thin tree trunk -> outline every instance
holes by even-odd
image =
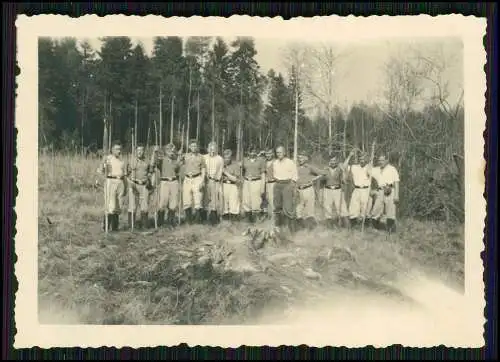
[[[298,80],[296,80],[295,89],[295,124],[294,129],[294,153],[293,158],[294,156],[294,162],[297,162],[298,152],[298,109],[299,111],[298,102],[299,102],[298,95]]]
[[[190,126],[190,115],[191,101],[192,81],[192,72],[190,67],[189,72],[189,84],[188,101],[187,116],[186,135],[186,147],[189,148],[189,144]]]
[[[112,99],[110,99],[109,106],[109,133],[108,148],[108,152],[109,154],[112,146],[112,127],[113,123],[112,114]]]
[[[84,155],[84,126],[85,108],[85,89],[84,92],[81,103],[82,101],[81,118],[81,146],[82,158]]]
[[[171,103],[171,112],[170,129],[170,143],[173,143],[173,139],[174,121],[174,114],[175,100],[175,96],[172,96]]]
[[[242,153],[241,145],[242,137],[242,99],[243,95],[242,90],[242,86],[240,83],[240,96],[239,115],[238,127],[237,136],[237,154],[236,156],[239,161]]]
[[[215,128],[215,84],[213,84],[212,89],[212,128],[212,138],[214,138]]]
[[[365,150],[365,146],[366,138],[365,133],[364,116],[364,109],[362,109],[361,118],[361,129],[362,137],[361,135],[362,141],[362,147],[363,153]]]
[[[200,127],[200,93],[198,88],[197,93],[197,126],[196,135],[196,139],[199,143]],[[212,137],[213,139],[213,136]]]
[[[331,158],[332,152],[332,122],[331,107],[329,104],[327,108],[328,118],[328,135],[329,133],[328,142],[328,149],[329,155]]]
[[[136,144],[137,140],[138,118],[138,102],[137,97],[136,95],[135,107],[135,111],[134,128],[134,141]]]
[[[147,135],[146,144],[146,148],[149,149],[150,141],[150,137],[151,123],[151,119],[149,115],[148,120],[148,126]]]
[[[162,91],[162,85],[160,85],[159,105],[159,146],[161,149],[162,145],[162,135],[163,129],[162,112],[163,114],[162,100],[163,96]]]

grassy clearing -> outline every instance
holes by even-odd
[[[209,324],[253,323],[264,315],[285,315],[291,307],[331,298],[332,293],[355,292],[368,292],[403,300],[411,299],[393,285],[396,280],[417,270],[437,277],[447,284],[463,291],[464,275],[464,235],[462,226],[407,220],[401,221],[397,233],[389,238],[385,233],[369,229],[364,232],[340,230],[333,232],[319,228],[313,233],[301,231],[294,238],[294,243],[286,246],[268,245],[257,252],[248,247],[247,239],[242,234],[247,225],[188,226],[173,231],[161,230],[143,233],[123,231],[105,236],[102,230],[102,190],[94,188],[97,160],[77,158],[69,156],[40,156],[39,161],[39,307],[57,306],[57,311],[70,311],[77,317],[64,319],[67,323],[110,324]],[[303,272],[309,267],[322,276],[318,280],[307,278]],[[127,220],[121,216],[121,226]]]

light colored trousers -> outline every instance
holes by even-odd
[[[190,208],[199,209],[201,208],[202,198],[202,193],[200,189],[200,185],[202,184],[203,180],[201,175],[193,178],[186,177],[184,178],[183,189],[183,208],[186,209]]]
[[[129,198],[128,211],[133,213],[137,212],[138,207],[142,212],[148,212],[149,191],[146,187],[146,185],[142,185],[129,181]]]
[[[125,188],[123,180],[106,178],[104,194],[106,206],[106,210],[108,214],[119,214],[123,207],[123,201]]]
[[[238,186],[235,184],[223,183],[223,214],[225,215],[229,214],[238,215],[240,214],[240,208],[239,193]]]
[[[349,208],[350,218],[352,219],[356,218],[360,218],[369,216],[372,205],[372,199],[370,196],[369,188],[355,188],[352,193]]]
[[[168,181],[163,179],[160,183],[160,210],[164,211],[168,208],[170,210],[176,210],[178,206],[179,190],[179,180]]]
[[[343,217],[349,216],[349,211],[345,199],[345,195],[342,189],[330,189],[325,187],[323,190],[323,206],[326,219],[332,219],[338,216]]]
[[[250,181],[246,180],[243,182],[242,199],[243,212],[253,212],[261,210],[261,185],[262,181],[260,180]]]
[[[315,216],[315,193],[314,188],[312,186],[298,191],[298,199],[296,207],[296,218],[307,218]]]
[[[371,213],[371,218],[381,220],[388,219],[396,219],[396,205],[394,202],[394,191],[391,192],[390,195],[384,195],[383,190],[378,190],[375,199]]]

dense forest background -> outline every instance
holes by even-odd
[[[253,38],[238,38],[229,44],[222,38],[196,37],[155,37],[151,56],[147,55],[142,44],[134,44],[129,37],[102,37],[102,48],[94,49],[88,42],[70,38],[39,38],[39,147],[41,151],[64,152],[86,155],[102,149],[104,118],[108,122],[111,138],[120,140],[128,150],[136,123],[137,141],[149,146],[173,141],[180,148],[188,138],[197,138],[203,150],[210,140],[216,140],[221,147],[234,149],[237,158],[251,145],[261,149],[283,145],[293,154],[294,147],[311,155],[313,162],[322,163],[332,154],[346,155],[353,147],[370,152],[372,143],[376,140],[376,152],[387,152],[400,171],[402,181],[401,212],[406,216],[430,219],[463,220],[464,199],[463,176],[464,114],[462,97],[450,103],[447,83],[443,76],[450,60],[438,52],[430,53],[414,48],[400,56],[392,56],[385,65],[383,97],[376,102],[370,101],[341,106],[336,88],[336,64],[342,55],[333,45],[313,49],[305,45],[291,46],[283,55],[287,71],[285,75],[271,69],[264,75],[255,59],[256,51]]]

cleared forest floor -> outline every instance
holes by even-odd
[[[93,188],[92,177],[70,176],[71,170],[49,168],[41,163],[39,187],[39,248],[38,253],[39,309],[40,323],[117,324],[253,324],[286,322],[299,317],[299,311],[307,312],[320,305],[333,305],[342,301],[357,300],[372,301],[381,298],[418,308],[427,302],[412,293],[411,281],[423,275],[458,293],[464,293],[464,227],[431,222],[425,223],[409,220],[399,222],[397,232],[390,236],[380,230],[366,229],[364,233],[340,229],[333,231],[319,227],[313,232],[300,230],[287,245],[268,244],[256,251],[245,232],[250,226],[242,221],[234,225],[222,224],[215,227],[202,225],[182,226],[172,231],[163,229],[140,232],[121,231],[105,235],[102,229],[102,190]],[[254,226],[269,230],[269,222]],[[122,229],[126,221],[124,214],[120,220]],[[75,165],[83,173],[86,169]]]

